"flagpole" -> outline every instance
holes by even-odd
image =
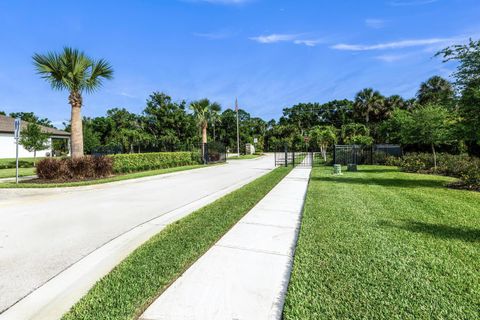
[[[240,155],[240,150],[239,133],[239,115],[238,102],[236,97],[235,102],[235,106],[237,121],[237,153],[239,157]]]

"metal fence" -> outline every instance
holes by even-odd
[[[203,161],[205,164],[226,162],[227,157],[226,154],[226,146],[219,142],[208,142],[210,143],[202,144],[201,147],[201,153],[199,154],[203,154]]]
[[[355,145],[334,145],[333,162],[335,164],[340,164],[344,165],[351,164],[384,164],[386,160],[389,156],[399,157],[403,154],[400,145],[386,144],[378,144],[369,146]]]
[[[276,151],[274,154],[275,166],[288,166],[290,165],[302,167],[309,167],[318,166],[325,163],[323,158],[320,152],[312,151],[301,151],[299,152],[295,151],[291,151],[286,149],[283,151]]]

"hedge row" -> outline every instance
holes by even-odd
[[[106,157],[99,157],[85,156],[78,158],[64,158],[60,159],[52,158],[46,158],[38,162],[36,169],[36,173],[40,179],[51,180],[58,180],[65,181],[89,179],[106,177],[112,175],[113,171],[113,159]]]
[[[197,152],[160,152],[156,153],[125,154],[110,155],[113,160],[113,171],[116,173],[123,173],[168,168],[189,165],[200,164],[201,162],[200,154]]]
[[[466,155],[454,155],[443,153],[437,154],[437,169],[434,168],[433,157],[431,153],[410,153],[406,155],[396,163],[389,163],[398,165],[402,171],[409,172],[438,174],[460,178],[464,182],[466,186],[477,189],[480,188],[480,159]]]

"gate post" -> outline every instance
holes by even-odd
[[[295,166],[295,152],[296,151],[292,150],[292,164],[294,168]]]
[[[203,160],[204,164],[208,164],[208,147],[206,143],[202,143]]]
[[[288,167],[288,150],[286,144],[285,146],[285,159],[284,157],[285,161],[285,167]]]
[[[333,152],[333,164],[336,164],[336,146],[334,143]]]

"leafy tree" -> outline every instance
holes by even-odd
[[[411,113],[409,111],[397,108],[392,112],[391,118],[383,122],[380,127],[381,136],[383,137],[385,142],[390,143],[409,144],[411,140],[410,137],[411,137],[412,119]]]
[[[411,116],[410,127],[405,127],[405,132],[404,136],[409,137],[409,143],[422,143],[431,146],[435,171],[437,167],[436,147],[443,144],[448,144],[454,141],[455,126],[456,122],[448,109],[443,106],[435,105],[427,105],[427,106],[414,110]]]
[[[366,141],[371,139],[370,135],[370,131],[365,125],[357,123],[350,123],[352,124],[347,124],[342,126],[341,131],[341,136],[344,143],[349,144],[358,144],[354,142],[362,141]],[[369,139],[365,138],[359,138],[362,137],[368,137]]]
[[[384,103],[387,109],[392,111],[396,109],[405,109],[406,105],[406,103],[404,99],[399,95],[393,95],[386,98],[385,99]]]
[[[365,119],[365,123],[368,124],[372,118],[381,114],[383,110],[384,106],[384,98],[379,92],[374,90],[370,88],[366,88],[356,94],[354,104],[353,103],[354,112],[357,116],[357,117]]]
[[[40,118],[32,112],[13,112],[9,114],[10,117],[15,118],[19,118],[23,121],[37,124],[41,126],[52,127],[53,129],[53,126],[51,122],[48,118]]]
[[[457,68],[453,75],[455,79],[455,84],[461,95],[458,105],[458,111],[461,118],[461,124],[463,127],[463,138],[468,146],[470,153],[480,155],[480,63],[480,40],[476,41],[470,39],[469,44],[449,46],[435,55],[443,57],[443,62],[454,61],[458,62]]]
[[[149,144],[155,149],[165,151],[173,151],[178,149],[191,147],[199,142],[196,129],[194,117],[186,113],[186,101],[176,102],[172,101],[171,97],[163,93],[158,92],[154,92],[149,98],[141,120],[143,127],[151,136]]]
[[[209,114],[210,119],[209,120],[212,125],[213,131],[213,140],[216,141],[216,126],[221,120],[220,114],[221,108],[221,106],[217,103],[213,103]]]
[[[39,151],[48,149],[49,145],[48,146],[49,135],[43,132],[40,126],[34,123],[29,123],[26,128],[22,129],[21,131],[19,143],[27,150],[34,153],[34,165],[35,167],[36,152]]]
[[[4,111],[0,111],[0,115],[2,115],[6,116],[6,113]]]
[[[328,147],[336,143],[337,139],[336,129],[332,126],[316,126],[311,129],[309,135],[311,139],[311,143],[312,143],[318,146],[323,157],[325,162],[327,160],[327,151]]]
[[[445,106],[452,106],[454,99],[454,90],[452,84],[447,80],[439,76],[433,76],[426,81],[421,83],[420,87],[417,93],[417,97],[418,101],[421,105],[432,104],[437,104]]]
[[[87,56],[82,52],[76,49],[65,47],[61,53],[34,54],[33,58],[36,69],[43,79],[50,83],[51,87],[56,90],[65,90],[69,91],[69,103],[71,106],[71,135],[72,157],[79,157],[83,156],[83,140],[82,127],[81,108],[83,104],[82,94],[85,92],[90,93],[98,90],[101,86],[104,79],[111,79],[113,75],[113,69],[106,60],[102,59],[96,61]]]

